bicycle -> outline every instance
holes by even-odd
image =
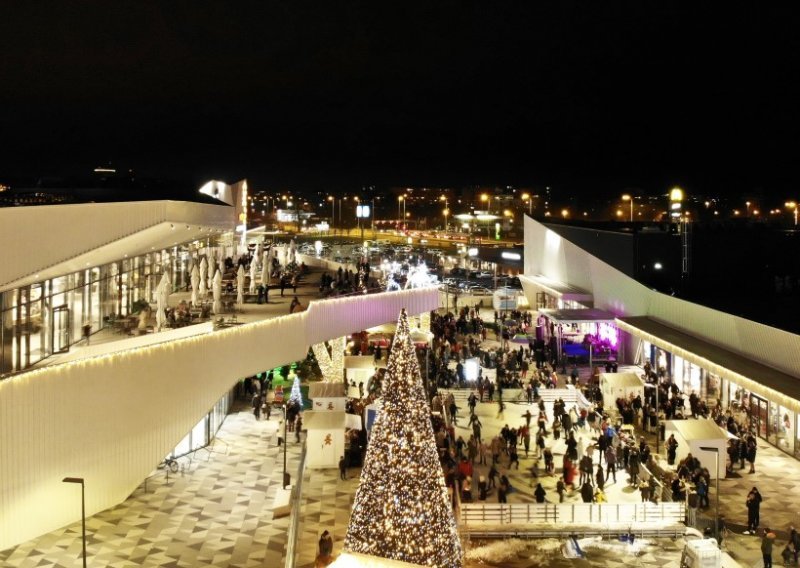
[[[173,473],[177,473],[179,468],[179,464],[177,460],[170,456],[167,456],[161,463],[158,467],[160,469],[169,469]]]

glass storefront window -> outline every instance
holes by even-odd
[[[208,444],[208,416],[204,416],[195,426],[192,430],[191,435],[191,447],[193,451]]]
[[[770,432],[772,439],[768,440],[784,452],[794,454],[794,441],[796,437],[795,428],[796,421],[794,413],[782,406],[770,403]]]

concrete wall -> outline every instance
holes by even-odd
[[[0,382],[0,549],[4,549],[80,519],[79,497],[74,486],[60,482],[66,475],[85,478],[87,516],[122,502],[227,390],[240,378],[305,357],[309,345],[396,320],[401,307],[413,315],[438,308],[438,289],[425,289],[313,302],[305,312],[209,333],[49,367],[26,373]]]

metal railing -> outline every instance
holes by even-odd
[[[287,541],[285,563],[285,568],[295,568],[297,557],[296,548],[299,531],[299,521],[301,513],[301,503],[303,476],[306,456],[306,446],[304,442],[301,452],[296,477],[297,481],[293,489],[293,495],[294,501],[292,506],[291,519],[287,536]]]
[[[532,524],[556,526],[607,524],[629,525],[635,523],[660,525],[667,524],[681,524],[685,522],[686,508],[683,502],[655,503],[616,504],[608,503],[599,504],[583,503],[558,504],[546,503],[516,504],[462,504],[460,508],[459,521],[461,525],[483,527],[487,525],[495,526],[514,525],[516,531],[520,530],[519,526]]]

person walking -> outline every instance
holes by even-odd
[[[536,488],[534,492],[534,496],[537,503],[545,503],[546,492],[544,488],[542,487],[541,483],[538,483]]]
[[[794,559],[794,563],[798,565],[798,556],[800,553],[800,534],[794,526],[790,526],[789,540],[789,544],[791,544],[793,549]]]
[[[772,568],[772,554],[774,542],[776,538],[776,534],[772,532],[769,528],[765,528],[763,534],[761,545],[761,549],[764,568]]]
[[[556,485],[556,490],[559,496],[559,503],[564,503],[564,495],[566,488],[563,476],[559,478],[559,479]]]
[[[750,436],[747,443],[747,460],[750,465],[749,474],[755,473],[755,468],[754,464],[756,459],[757,445],[754,437]]]
[[[333,544],[332,537],[326,529],[320,537],[318,545],[319,547],[318,560],[318,564],[324,566],[330,563],[333,549]]]
[[[595,478],[596,484],[599,489],[602,490],[604,489],[605,478],[602,466],[602,464],[598,464],[596,473]]]
[[[674,434],[670,434],[670,436],[666,443],[668,463],[670,465],[674,465],[678,443],[674,436]]]
[[[606,472],[605,476],[606,480],[613,478],[613,482],[616,483],[616,453],[613,447],[609,446],[606,451]]]
[[[345,457],[342,455],[340,458],[339,462],[340,478],[342,480],[347,480],[346,463]]]
[[[762,496],[756,487],[753,487],[749,493],[746,500],[746,504],[748,512],[748,528],[743,534],[751,534],[755,535],[760,521],[760,505],[762,501]]]

